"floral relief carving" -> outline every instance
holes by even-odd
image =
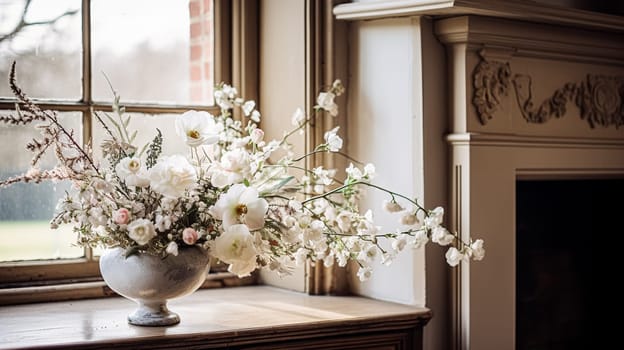
[[[474,89],[473,104],[476,107],[481,123],[485,125],[489,120],[493,118],[493,113],[497,110],[502,98],[507,97],[510,84],[511,70],[509,63],[506,62],[482,60],[477,66],[473,73],[473,85]]]
[[[585,79],[580,82],[569,82],[553,92],[551,96],[538,105],[534,101],[531,76],[526,74],[513,74],[509,63],[496,61],[488,61],[484,59],[477,65],[473,73],[473,83],[474,89],[473,102],[480,120],[483,126],[490,120],[504,97],[508,96],[509,85],[513,83],[516,100],[523,117],[528,123],[544,123],[553,118],[561,118],[566,114],[568,102],[573,102],[579,109],[581,119],[586,120],[591,128],[598,126],[606,127],[613,126],[618,128],[624,124],[624,77],[593,74],[587,74]]]

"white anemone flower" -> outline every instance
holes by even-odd
[[[186,143],[189,147],[197,147],[203,145],[208,145],[216,143],[219,139],[218,129],[213,116],[209,113],[204,111],[196,111],[192,110],[184,113],[176,118],[175,124],[176,132]]]
[[[221,196],[212,209],[213,215],[218,219],[222,220],[222,224],[225,229],[233,225],[242,223],[247,225],[250,230],[260,229],[264,226],[265,218],[268,208],[268,203],[264,198],[259,198],[257,189],[252,187],[248,187],[243,184],[234,184],[227,192]]]

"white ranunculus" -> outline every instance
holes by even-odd
[[[155,191],[166,196],[177,198],[183,195],[185,191],[192,188],[197,183],[197,176],[195,168],[189,162],[186,158],[180,155],[172,155],[174,156],[164,157],[158,161],[156,165],[150,169],[149,175],[151,188]]]
[[[339,127],[335,127],[335,128],[329,131],[324,134],[324,138],[330,152],[337,152],[341,149],[343,144],[343,140],[337,134]]]
[[[449,249],[445,255],[447,263],[451,266],[456,266],[460,263],[463,258],[464,260],[464,255],[457,249],[454,247],[449,248]]]
[[[130,238],[140,245],[144,245],[148,243],[152,238],[156,236],[155,228],[153,224],[150,220],[144,219],[137,219],[128,224],[128,234]]]
[[[189,147],[196,147],[202,145],[208,145],[216,143],[219,139],[218,129],[213,116],[209,113],[204,111],[196,111],[192,110],[184,113],[176,118],[175,124],[176,132],[186,143]]]
[[[240,277],[247,276],[257,267],[256,260],[257,252],[254,243],[254,238],[251,234],[248,227],[243,224],[238,224],[227,227],[223,233],[215,239],[212,252],[211,253],[220,260],[230,265],[228,269],[231,272],[236,274]]]
[[[251,168],[251,159],[248,152],[242,148],[236,148],[236,149],[226,152],[221,158],[220,162],[213,167],[210,172],[211,182],[215,187],[222,188],[229,185],[242,182],[244,179],[250,176]]]
[[[431,240],[435,243],[440,244],[438,245],[445,246],[451,244],[455,238],[454,236],[449,233],[447,229],[441,226],[438,226],[432,229],[432,231]]]
[[[330,115],[334,117],[338,115],[338,107],[336,103],[334,102],[335,94],[331,92],[321,92],[318,96],[317,101],[317,105],[324,110],[330,113]]]
[[[481,239],[476,239],[470,246],[470,247],[472,254],[472,258],[477,261],[479,261],[483,259],[485,255],[485,250],[483,247],[484,241]]]
[[[234,184],[227,192],[222,194],[211,210],[213,214],[217,219],[221,219],[224,230],[233,225],[242,223],[247,225],[251,231],[264,227],[265,218],[268,208],[268,203],[264,198],[259,198],[257,189],[240,184]]]

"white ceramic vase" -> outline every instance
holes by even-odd
[[[169,255],[165,258],[146,254],[135,254],[125,258],[125,249],[119,248],[108,249],[100,258],[99,264],[102,276],[104,280],[110,288],[119,294],[138,303],[138,309],[128,316],[128,322],[133,325],[146,326],[165,326],[178,324],[181,317],[167,308],[167,300],[187,295],[197,290],[204,281],[210,266],[210,259],[207,251],[197,246],[180,248],[177,256]]]

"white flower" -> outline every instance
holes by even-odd
[[[196,111],[192,110],[184,113],[176,118],[175,123],[176,133],[181,136],[188,146],[195,147],[202,145],[208,145],[216,143],[219,139],[218,130],[214,118],[210,113],[203,111]]]
[[[431,240],[435,243],[440,244],[438,245],[445,246],[451,244],[455,238],[454,236],[449,233],[447,229],[441,226],[436,226],[432,231]]]
[[[400,204],[393,200],[392,201],[384,200],[382,204],[383,209],[388,212],[391,213],[399,212],[405,209],[400,205]]]
[[[223,109],[232,109],[234,106],[233,101],[238,93],[235,87],[225,84],[220,88],[222,89],[217,89],[214,93],[215,102]]]
[[[252,187],[247,187],[242,184],[234,184],[227,192],[222,194],[211,210],[215,218],[222,220],[222,224],[225,229],[235,224],[244,223],[252,230],[260,229],[264,226],[265,218],[268,208],[268,204],[266,200],[258,197],[258,191]]]
[[[477,261],[479,261],[483,259],[485,255],[485,250],[483,247],[484,241],[481,239],[476,239],[470,246],[470,247],[472,254],[472,258]]]
[[[219,164],[214,167],[211,171],[211,182],[215,187],[222,188],[229,185],[242,182],[242,181],[249,176],[251,169],[251,160],[248,152],[242,148],[238,148],[223,154],[223,155]]]
[[[137,157],[125,157],[119,161],[114,170],[121,180],[125,182],[127,186],[146,187],[150,184],[147,171],[145,167],[141,165],[141,160]]]
[[[360,267],[357,273],[357,275],[360,281],[363,282],[369,280],[372,275],[372,268],[369,266],[364,266]]]
[[[305,120],[305,115],[301,108],[297,108],[293,114],[291,118],[291,121],[294,126],[300,126]]]
[[[338,226],[343,232],[347,232],[350,231],[351,227],[352,217],[352,213],[347,211],[342,211],[337,215],[336,220]]]
[[[430,211],[429,215],[424,219],[425,226],[432,229],[442,224],[443,220],[444,210],[442,207],[436,207],[434,210]]]
[[[189,162],[186,158],[180,155],[174,155],[167,157],[163,157],[155,166],[151,168],[149,173],[151,189],[163,195],[176,198],[182,196],[186,190],[191,188],[197,183],[197,176],[195,168]]]
[[[450,247],[445,255],[447,263],[451,266],[456,266],[460,263],[463,258],[464,260],[464,255],[458,250],[454,247]]]
[[[251,113],[251,115],[250,119],[255,122],[258,123],[260,122],[260,119],[261,115],[259,111],[255,110]]]
[[[425,230],[420,230],[416,232],[415,233],[413,239],[410,243],[414,249],[417,249],[422,247],[428,243],[429,239],[427,235]]]
[[[294,254],[296,265],[300,266],[301,265],[307,260],[308,254],[308,250],[302,247],[298,249]]]
[[[331,92],[321,92],[318,96],[317,101],[317,105],[322,109],[330,113],[330,115],[334,117],[338,115],[338,105],[334,102],[335,94]]]
[[[397,238],[393,240],[391,245],[392,245],[393,250],[397,252],[401,252],[403,250],[407,243],[407,238],[405,235],[401,235],[397,237]]]
[[[137,219],[128,224],[128,236],[133,240],[140,245],[144,245],[148,243],[152,238],[156,236],[156,232],[154,226],[150,220],[144,219]]]
[[[343,140],[337,134],[339,127],[335,127],[335,128],[329,131],[328,131],[324,134],[324,138],[330,152],[337,152],[341,149],[343,144]]]
[[[166,249],[166,253],[176,256],[178,255],[178,246],[176,242],[172,241],[167,245]]]
[[[359,180],[362,179],[363,175],[363,174],[360,169],[354,166],[353,163],[350,163],[349,167],[345,169],[346,172],[349,177],[355,180]]]
[[[255,107],[255,101],[251,100],[250,101],[246,101],[242,106],[242,108],[244,115],[248,117],[251,114]]]
[[[168,215],[163,215],[159,214],[156,216],[155,225],[156,229],[161,232],[165,232],[169,230],[171,226],[172,222],[171,217]]]
[[[373,163],[367,163],[364,167],[364,177],[368,179],[368,180],[372,180],[376,175],[376,169]]]
[[[418,224],[418,219],[416,214],[409,211],[404,211],[401,216],[400,215],[399,221],[402,225],[411,226]]]
[[[259,144],[263,139],[265,134],[263,130],[258,128],[255,128],[251,133],[250,138],[251,136],[251,141],[255,144]]]
[[[231,272],[241,277],[249,275],[257,267],[256,262],[257,251],[254,245],[254,238],[251,234],[248,227],[243,224],[237,224],[227,227],[223,233],[215,239],[213,249],[211,253],[220,260],[230,265],[228,269]]]

